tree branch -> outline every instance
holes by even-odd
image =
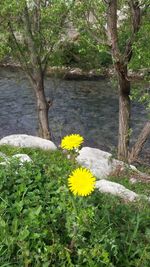
[[[14,41],[14,43],[16,47],[17,48],[19,53],[18,55],[18,59],[22,67],[27,74],[30,78],[33,82],[34,80],[34,79],[32,75],[31,76],[31,71],[29,69],[28,62],[27,64],[26,58],[19,44],[19,42],[18,42],[14,33],[14,31],[10,21],[8,23],[9,30],[12,37]]]
[[[115,62],[121,62],[121,56],[120,51],[118,45],[118,40],[117,23],[117,0],[110,0],[108,4],[107,2],[107,28],[108,38],[111,45],[112,51],[112,55]]]
[[[141,10],[139,5],[139,1],[129,0],[128,4],[129,4],[131,14],[132,26],[132,31],[131,35],[128,39],[125,46],[125,49],[123,57],[126,64],[131,60],[132,54],[132,46],[135,39],[135,37],[140,28],[141,18]]]
[[[28,11],[27,5],[26,4],[24,11],[24,19],[23,17],[24,21],[25,29],[27,40],[28,47],[30,54],[31,59],[32,67],[37,72],[39,68],[39,71],[41,71],[41,63],[40,59],[38,55],[38,52],[36,48],[34,39],[31,28],[31,24],[29,16]]]
[[[133,162],[138,158],[139,154],[141,151],[143,147],[143,146],[147,140],[150,135],[150,121],[148,121],[145,125],[140,134],[139,135],[139,136],[134,146],[132,147],[131,152],[129,155],[129,163]]]
[[[87,18],[86,13],[84,17],[85,19],[86,24],[85,27],[86,25],[86,30],[91,37],[99,44],[106,45],[104,46],[109,46],[110,48],[110,43],[107,41],[102,39],[97,36],[97,33],[94,33],[92,28],[91,30],[91,24]]]

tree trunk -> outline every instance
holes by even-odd
[[[38,122],[38,128],[39,136],[45,139],[51,140],[51,136],[49,126],[48,117],[49,105],[46,99],[46,97],[44,91],[44,84],[43,77],[36,77],[35,82],[33,85],[36,97],[37,104]]]
[[[108,5],[107,12],[107,30],[108,38],[110,43],[114,65],[118,77],[119,87],[119,127],[118,148],[118,158],[121,160],[127,161],[128,157],[129,144],[129,140],[130,118],[130,83],[127,78],[127,65],[128,61],[126,64],[124,57],[123,57],[119,48],[118,36],[117,19],[117,11],[118,1],[116,0],[105,1]]]
[[[119,74],[119,123],[118,150],[118,159],[126,161],[128,160],[129,145],[130,135],[130,81],[127,80],[126,75],[124,76]]]
[[[127,162],[128,158],[129,147],[130,131],[130,82],[128,79],[127,67],[132,57],[132,46],[134,42],[136,34],[140,28],[141,16],[141,12],[140,8],[139,1],[131,1],[133,0],[128,1],[130,8],[131,29],[131,33],[125,44],[124,52],[121,51],[119,47],[118,34],[118,30],[119,28],[117,24],[118,20],[117,11],[119,7],[119,0],[110,0],[105,2],[107,5],[107,30],[108,40],[110,44],[112,56],[114,64],[115,69],[118,76],[119,86],[119,128],[118,151],[118,158]]]
[[[136,161],[137,157],[138,159],[139,153],[140,153],[142,149],[144,144],[148,138],[150,134],[150,122],[147,122],[144,127],[139,136],[135,144],[132,149],[130,154],[129,155],[129,163],[131,163],[135,161]]]

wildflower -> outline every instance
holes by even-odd
[[[72,135],[68,135],[63,138],[61,142],[61,148],[68,150],[72,150],[77,148],[82,144],[84,139],[83,138],[83,137],[78,134],[70,134]]]
[[[71,175],[69,176],[68,180],[68,184],[69,188],[72,192],[74,195],[85,196],[86,196],[92,193],[92,192],[95,188],[95,184],[96,180],[92,173],[87,169],[86,168],[82,168],[80,167],[73,171]]]

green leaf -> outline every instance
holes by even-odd
[[[26,239],[29,235],[30,233],[28,229],[26,228],[20,232],[18,238],[21,242],[22,241]]]

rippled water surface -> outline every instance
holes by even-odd
[[[53,105],[49,112],[49,122],[54,142],[59,143],[62,136],[71,133],[79,133],[85,137],[86,144],[94,147],[98,147],[102,149],[110,150],[113,146],[117,144],[118,112],[118,99],[116,90],[111,85],[109,80],[104,79],[97,81],[70,81],[57,79],[47,78],[45,82],[46,88],[46,95],[53,99]],[[0,138],[9,134],[22,133],[37,135],[37,121],[35,97],[31,87],[24,75],[21,71],[14,71],[6,69],[0,69]],[[132,139],[133,141],[142,128],[147,118],[144,108],[138,104],[134,104],[132,110],[132,125],[134,132]]]

